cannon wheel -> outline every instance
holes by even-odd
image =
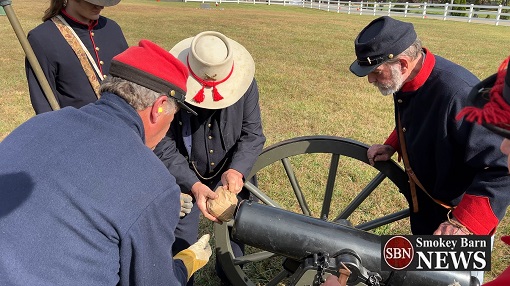
[[[354,140],[331,136],[308,136],[289,139],[265,148],[260,155],[251,172],[250,178],[268,166],[281,163],[292,188],[294,198],[300,210],[304,214],[332,221],[337,221],[349,219],[351,215],[379,186],[386,178],[402,192],[407,192],[409,187],[407,175],[395,161],[377,162],[373,167],[369,165],[366,154],[368,146]],[[216,223],[214,228],[217,258],[222,267],[233,285],[246,285],[250,286],[261,285],[277,285],[290,274],[282,268],[269,282],[261,282],[250,279],[241,266],[253,263],[260,263],[267,259],[271,259],[276,254],[259,250],[241,257],[234,258],[230,243],[229,228],[233,225],[233,221],[220,225]],[[305,154],[309,155],[318,153],[331,154],[329,161],[329,170],[320,214],[313,215],[309,209],[308,204],[298,181],[298,177],[291,162],[291,157]],[[330,215],[330,209],[341,156],[345,156],[366,163],[359,165],[367,166],[373,170],[375,175],[361,191],[331,220]],[[355,225],[356,228],[368,231],[397,221],[408,217],[410,212],[407,208]],[[280,204],[254,185],[247,181],[244,186],[264,204],[281,208]]]

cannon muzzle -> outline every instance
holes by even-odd
[[[314,255],[321,253],[326,253],[333,257],[352,250],[362,266],[369,273],[376,273],[380,275],[382,285],[415,286],[421,285],[426,286],[440,285],[444,286],[451,285],[474,286],[480,285],[476,277],[471,277],[469,271],[381,271],[381,238],[377,235],[345,225],[338,224],[249,201],[243,201],[238,208],[232,230],[233,238],[249,245],[278,254],[296,261],[302,261]]]

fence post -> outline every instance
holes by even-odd
[[[474,4],[470,4],[470,8],[468,16],[468,23],[470,23],[472,19],[473,13],[473,8]]]
[[[366,0],[360,0],[360,2],[333,0],[327,0],[327,12],[333,11],[331,5],[334,5],[334,1],[337,1],[336,10],[339,14],[341,9],[345,8],[345,4],[347,4],[347,13],[350,15],[353,8],[357,8],[358,14],[362,16],[364,8],[368,12],[372,3],[373,7],[373,15],[385,15],[385,5],[387,5],[387,15],[391,16],[392,8],[398,6],[390,1],[386,3],[374,1],[374,2],[369,2]],[[443,21],[448,20],[448,18],[459,18],[451,15],[457,10],[451,10],[457,6],[468,7],[467,5],[459,5],[453,4],[453,0],[449,3],[445,0],[445,3],[437,5],[439,7],[444,5],[443,17]],[[475,7],[485,7],[479,5],[469,4],[468,18],[467,22],[470,23],[479,16],[478,10],[475,10]],[[419,11],[420,8],[415,8],[411,7],[409,2],[405,2],[404,9],[396,8],[396,14],[400,14],[403,9],[404,18],[406,17],[415,10]],[[497,12],[494,22],[497,27],[502,20],[502,14],[509,15],[502,10],[509,8],[501,4],[497,6]],[[321,9],[325,0],[302,0],[302,7],[307,7],[306,1],[310,1],[310,8],[316,8]],[[428,3],[423,1],[422,18],[427,18]],[[291,5],[290,4],[292,0],[273,0],[279,3],[283,2],[283,6]],[[252,1],[248,0],[230,0],[231,2],[244,3],[248,3]],[[253,0],[252,4],[265,3],[260,0]],[[211,2],[211,0],[197,0],[201,3]],[[221,3],[229,0],[216,0],[218,4]],[[272,5],[271,0],[266,0],[267,5]],[[433,13],[435,5],[432,2],[431,7]],[[189,2],[194,0],[180,0],[184,2]]]
[[[496,20],[495,24],[496,26],[500,24],[499,23],[502,11],[502,5],[499,5],[498,8],[497,17],[496,15]]]

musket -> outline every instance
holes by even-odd
[[[11,6],[12,0],[0,0],[0,6],[3,8],[16,35],[34,72],[37,79],[49,103],[52,110],[56,110],[60,109],[58,102],[38,61],[29,42],[16,16],[14,11]]]

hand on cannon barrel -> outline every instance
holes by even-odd
[[[205,233],[197,242],[186,249],[178,253],[174,257],[174,259],[182,260],[187,270],[188,277],[187,275],[188,280],[197,271],[207,264],[212,254],[212,250],[209,243],[210,235]]]
[[[224,186],[219,186],[215,191],[218,196],[216,199],[207,201],[207,209],[209,213],[210,213],[218,219],[223,222],[227,222],[232,219],[238,202],[236,194],[228,190]]]
[[[180,212],[180,216],[181,218],[190,213],[193,206],[192,199],[192,197],[191,196],[187,194],[181,193],[180,199],[181,207]]]

